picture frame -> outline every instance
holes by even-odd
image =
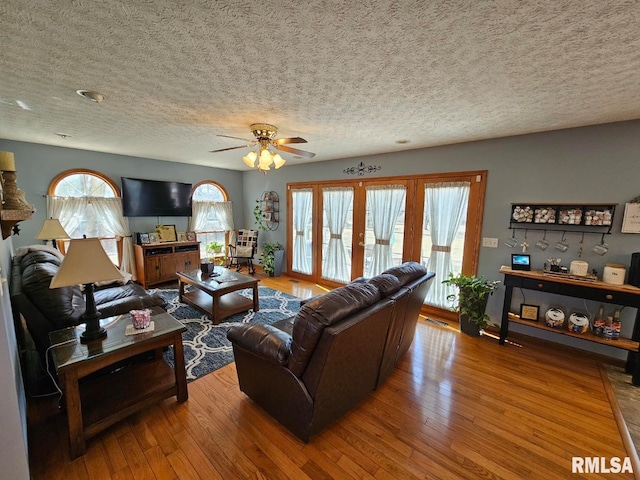
[[[150,241],[149,234],[147,233],[140,233],[139,236],[139,240],[141,245],[144,245],[152,243]]]
[[[537,322],[539,319],[539,305],[525,304],[524,303],[520,305],[520,319],[525,320],[533,321]]]
[[[622,226],[621,229],[621,233],[640,233],[640,203],[627,203],[625,207]]]
[[[187,241],[196,241],[196,232],[192,231],[187,231],[189,232],[186,232],[187,237]]]
[[[176,229],[175,225],[157,225],[156,229],[158,236],[158,240],[160,243],[173,242],[177,242],[177,236]]]
[[[150,232],[147,234],[149,239],[149,244],[154,244],[158,243],[158,236],[156,232]]]
[[[177,241],[182,242],[187,241],[187,232],[178,232],[177,235]]]

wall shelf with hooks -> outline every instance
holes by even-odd
[[[613,222],[614,215],[617,204],[554,204],[526,203],[511,203],[511,212],[509,224],[509,229],[536,230],[578,232],[598,234],[610,234]]]

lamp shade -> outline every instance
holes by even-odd
[[[42,227],[35,238],[39,240],[68,239],[70,238],[58,219],[46,219],[44,222]]]
[[[14,154],[13,152],[6,152],[2,151],[4,152],[0,152],[0,171],[16,171],[15,163]]]
[[[71,239],[68,250],[56,274],[51,281],[50,288],[56,288],[81,284],[88,284],[96,282],[118,280],[122,280],[124,277],[114,265],[111,260],[107,255],[98,238],[88,238],[84,239]]]
[[[277,154],[273,156],[273,162],[276,170],[277,169],[278,169],[286,163],[286,161],[278,154]]]

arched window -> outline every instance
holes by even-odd
[[[121,265],[122,245],[121,237],[117,237],[112,233],[113,229],[106,223],[103,211],[92,204],[91,199],[107,198],[111,199],[120,197],[120,192],[117,186],[111,179],[96,171],[81,169],[74,169],[62,173],[53,179],[49,187],[47,203],[48,216],[59,218],[63,226],[71,238],[98,237],[109,256],[116,265]],[[68,241],[61,241],[57,243],[64,254]]]
[[[200,244],[202,258],[208,256],[206,250],[206,245],[215,241],[226,245],[228,242],[227,232],[233,229],[233,221],[231,211],[231,207],[227,193],[223,187],[215,182],[209,180],[205,180],[196,184],[192,190],[193,213],[190,229],[196,232],[196,237]]]

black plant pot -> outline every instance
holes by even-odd
[[[285,258],[284,257],[285,251],[283,250],[278,250],[274,251],[274,271],[273,276],[276,277],[280,277],[282,274],[284,263]]]
[[[461,332],[474,337],[479,337],[481,336],[480,332],[480,328],[477,323],[471,320],[468,315],[459,315],[459,323]]]

